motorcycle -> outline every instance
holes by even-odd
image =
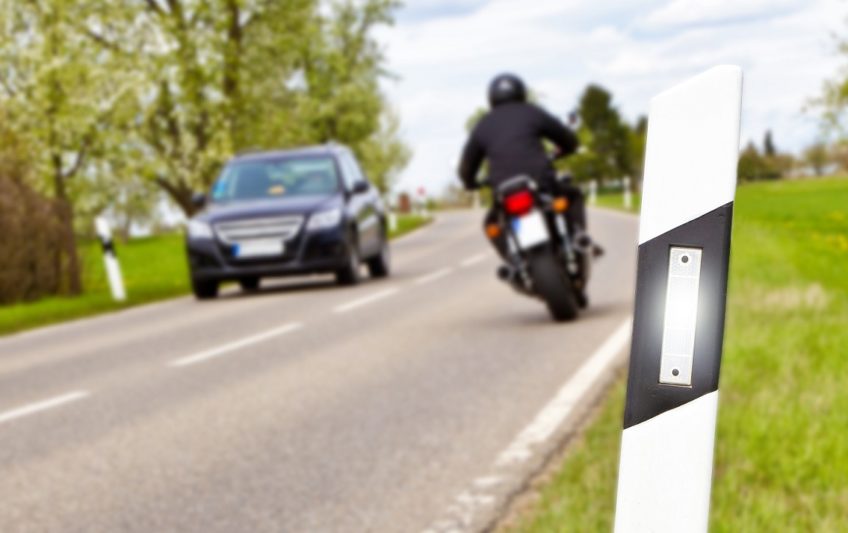
[[[544,300],[553,319],[557,321],[568,321],[576,319],[580,310],[589,304],[584,292],[589,278],[592,255],[589,242],[584,236],[576,235],[564,216],[569,207],[569,198],[540,190],[535,179],[522,175],[507,180],[493,190],[494,217],[486,225],[486,233],[504,257],[506,264],[498,269],[498,276],[521,294]]]

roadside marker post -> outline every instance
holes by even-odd
[[[591,180],[589,184],[589,205],[595,205],[597,201],[597,192],[598,184],[596,180]]]
[[[395,211],[395,207],[392,203],[391,198],[391,194],[385,194],[383,200],[387,215],[389,231],[393,233],[397,231],[397,216]]]
[[[629,210],[632,206],[631,180],[629,176],[624,178],[623,179],[623,199],[624,207]]]
[[[615,524],[615,533],[703,533],[708,527],[715,431],[718,403],[718,383],[723,341],[732,213],[736,185],[743,72],[736,66],[718,66],[659,95],[651,101],[639,241],[637,283],[632,341],[619,470]]]
[[[396,232],[398,227],[397,216],[394,210],[390,209],[388,213],[389,229],[392,233]]]
[[[105,268],[112,296],[115,301],[124,301],[126,297],[120,266],[116,255],[110,227],[107,220],[102,217],[98,217],[95,221],[96,231],[102,247]]]

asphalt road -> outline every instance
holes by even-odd
[[[489,522],[506,499],[566,433],[595,384],[588,377],[610,377],[609,365],[585,366],[605,343],[619,361],[623,342],[609,343],[610,336],[625,329],[632,303],[637,225],[635,217],[600,211],[591,213],[593,232],[609,252],[597,265],[591,287],[592,306],[577,323],[552,324],[542,303],[516,295],[494,278],[496,260],[480,230],[480,212],[445,213],[433,225],[394,243],[394,276],[345,290],[324,277],[283,281],[250,296],[233,291],[216,301],[199,303],[186,298],[0,339],[0,530],[4,532],[336,532],[414,532],[476,529]]]

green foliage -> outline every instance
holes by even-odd
[[[827,145],[820,141],[807,147],[803,153],[803,160],[813,171],[816,176],[822,176],[826,167],[829,163],[830,159]]]
[[[639,141],[631,138],[632,134],[631,129],[622,119],[617,109],[613,106],[611,93],[598,85],[590,84],[584,91],[579,100],[578,111],[581,120],[580,135],[585,154],[583,158],[569,163],[569,167],[579,181],[594,179],[602,183],[606,178],[615,178],[633,174],[634,167],[632,160],[635,151],[638,156]]]
[[[844,444],[844,428],[848,427],[848,393],[844,384],[848,361],[844,356],[848,340],[848,280],[843,270],[848,257],[848,179],[831,179],[756,184],[739,188],[735,204],[733,246],[716,449],[710,531],[844,532],[848,504],[848,448]],[[535,512],[526,516],[516,531],[533,532],[578,531],[609,531],[612,527],[625,386],[621,379],[586,433],[575,445],[549,485],[544,488]]]
[[[764,136],[763,147],[763,152],[765,156],[770,157],[777,155],[778,151],[774,143],[773,136],[771,130],[767,130]]]
[[[379,129],[356,146],[360,161],[367,172],[369,178],[380,190],[384,194],[388,193],[398,173],[408,162],[411,156],[411,149],[400,139],[400,121],[398,115],[392,109],[387,109],[381,122]]]
[[[751,141],[740,154],[738,166],[738,178],[740,182],[744,182],[780,179],[790,172],[794,164],[794,158],[787,154],[781,154],[776,151],[770,133],[767,133],[764,145],[764,153],[760,152]],[[773,151],[770,155],[768,150]]]
[[[187,214],[193,214],[192,193],[209,187],[224,162],[234,153],[247,148],[283,148],[336,140],[350,145],[364,163],[365,169],[384,192],[411,155],[400,137],[399,121],[378,89],[386,61],[373,33],[381,26],[392,23],[396,0],[342,0],[329,3],[316,0],[165,0],[80,2],[72,0],[15,1],[0,0],[0,104],[5,122],[23,137],[32,154],[34,168],[29,185],[56,198],[63,229],[62,243],[71,293],[82,291],[75,232],[89,233],[93,216],[108,210],[122,220],[148,218],[160,198],[152,183],[164,190]]]

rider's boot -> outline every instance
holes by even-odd
[[[604,255],[605,250],[598,244],[582,229],[578,229],[577,235],[575,239],[576,244],[579,249],[589,252],[593,258],[598,258]]]

